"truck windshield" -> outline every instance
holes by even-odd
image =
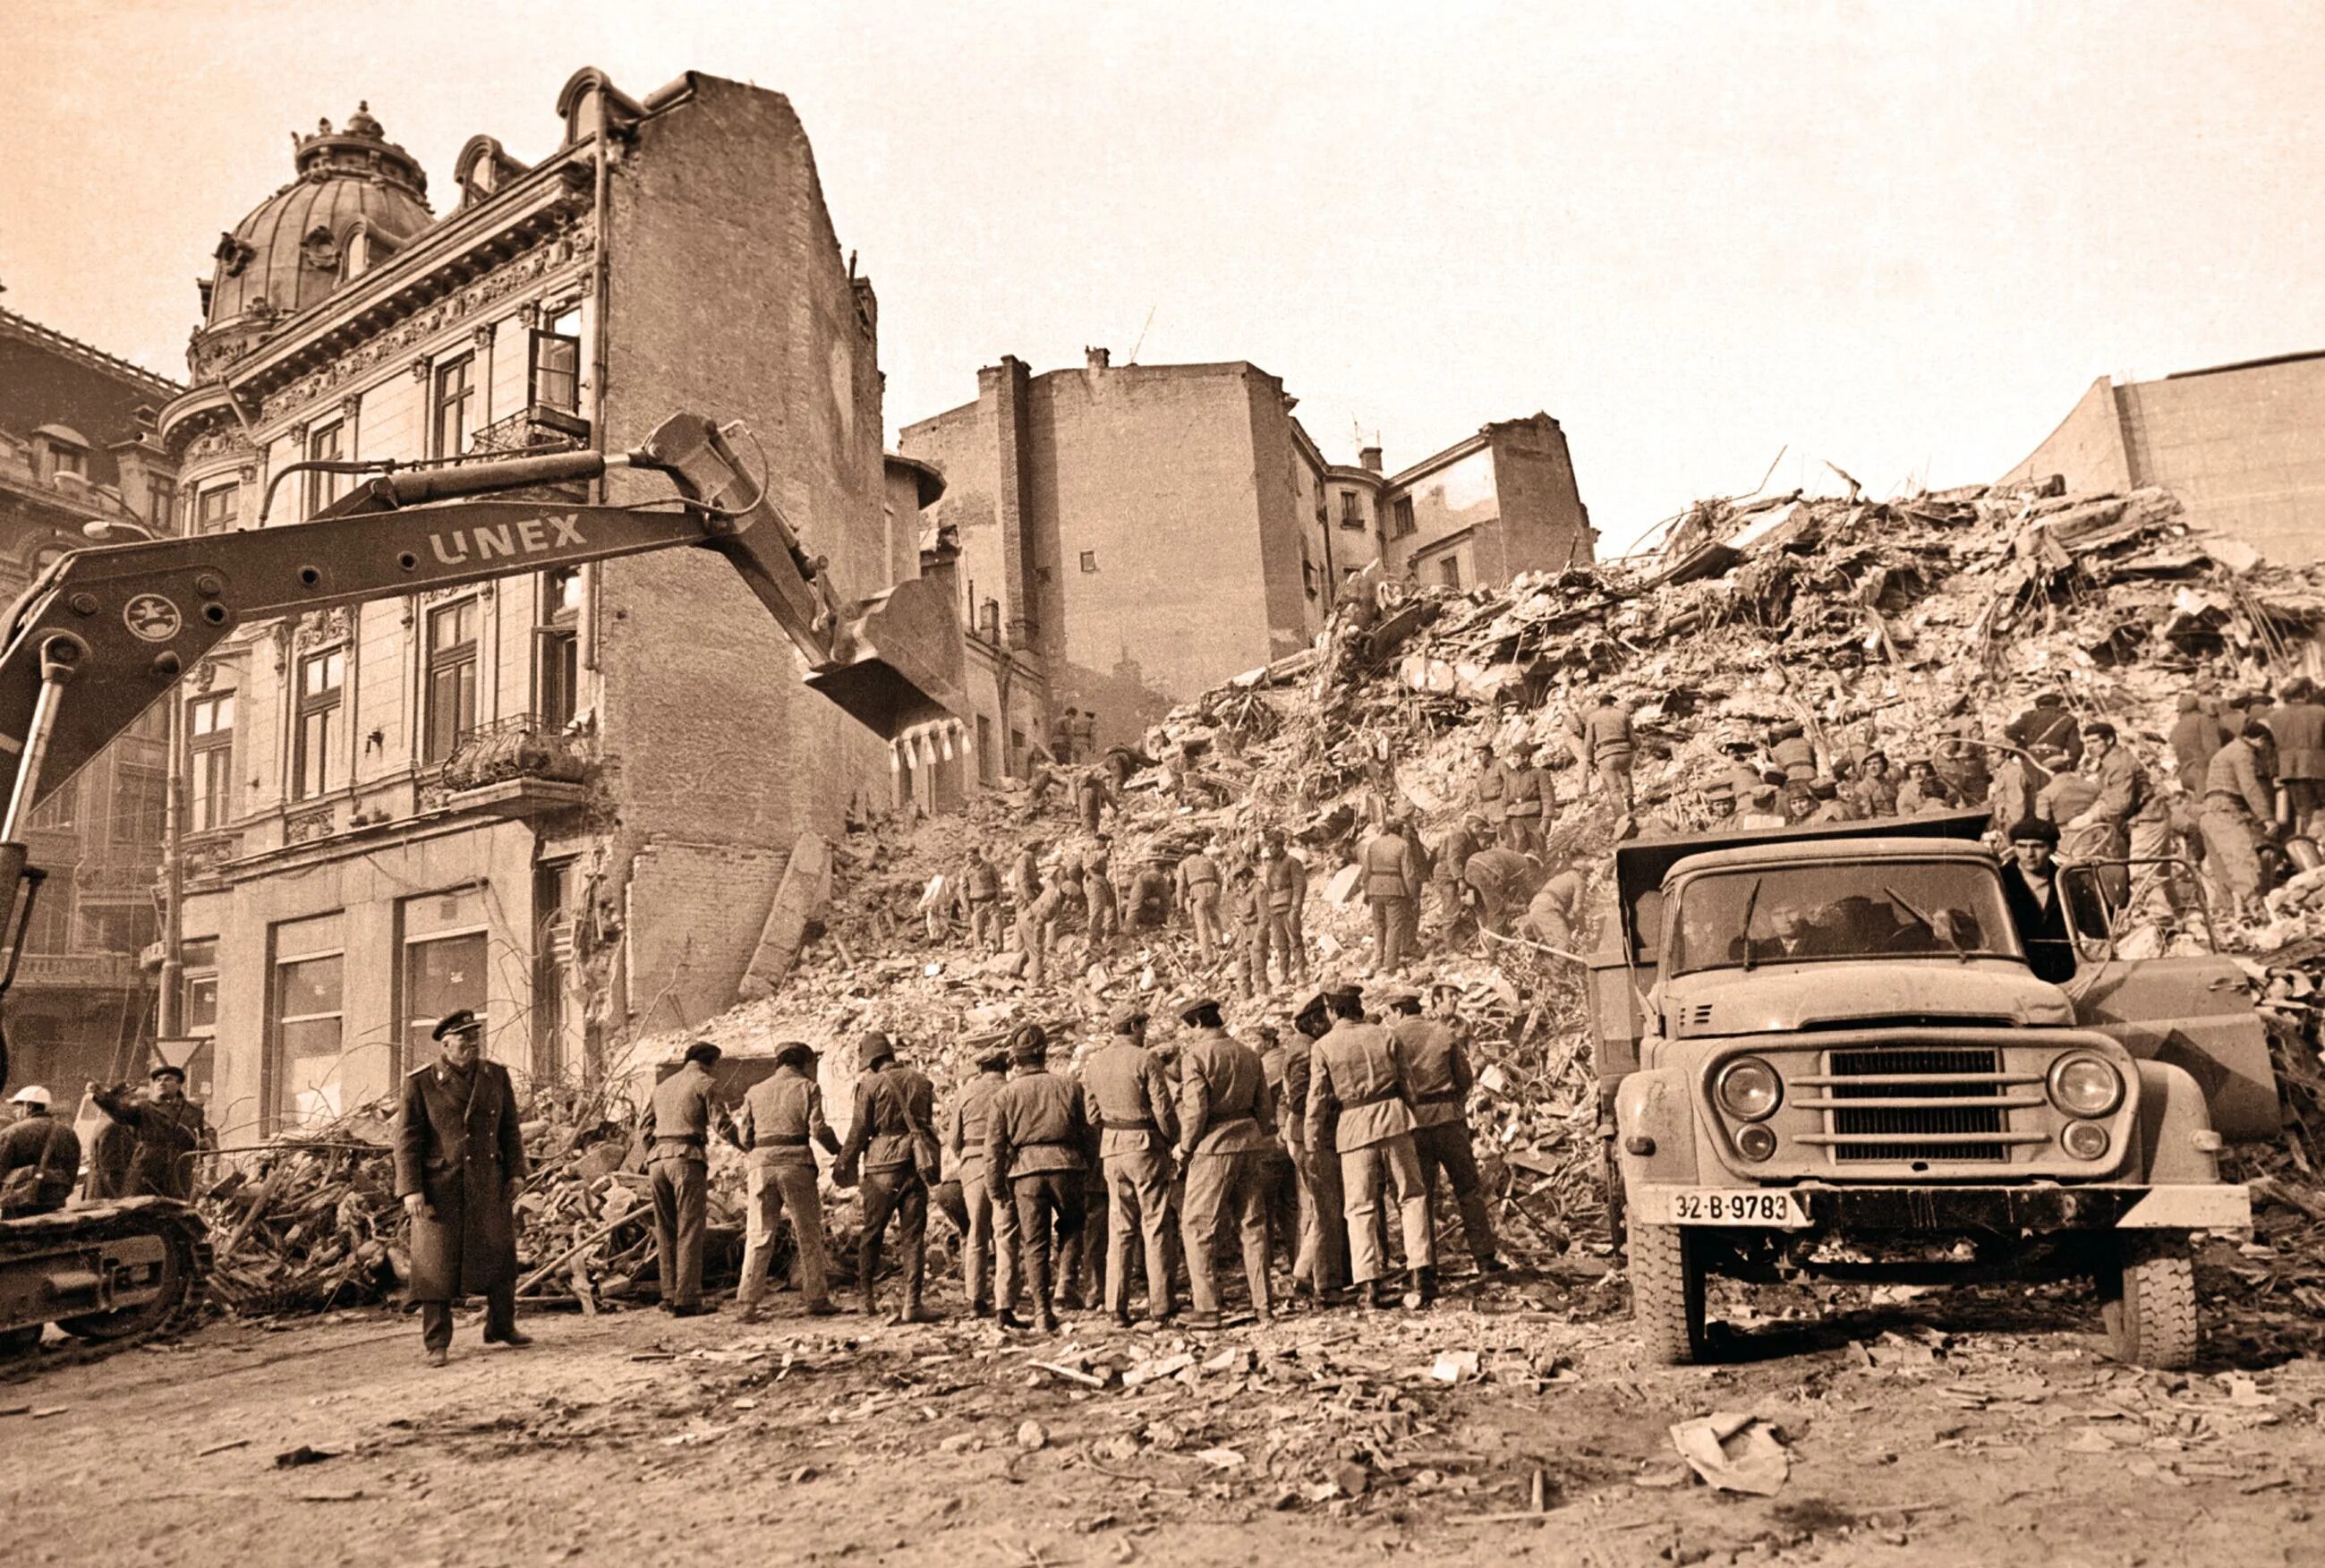
[[[1673,975],[1727,968],[1876,957],[1924,957],[1945,960],[2024,957],[1996,877],[1990,868],[1969,861],[1884,861],[1877,863],[1757,867],[1691,877],[1681,889],[1666,967]]]

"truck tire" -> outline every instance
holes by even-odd
[[[2184,1235],[2168,1234],[2127,1239],[2121,1244],[2119,1288],[2111,1294],[2103,1290],[2102,1314],[2113,1355],[2127,1364],[2155,1369],[2183,1369],[2194,1362],[2198,1340],[2197,1299],[2189,1245]]]
[[[1695,1239],[1686,1228],[1663,1224],[1634,1223],[1628,1226],[1628,1269],[1635,1332],[1644,1358],[1654,1364],[1691,1365],[1705,1359],[1705,1272]]]

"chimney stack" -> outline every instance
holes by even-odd
[[[1383,472],[1383,449],[1377,445],[1367,445],[1359,450],[1359,465],[1366,471],[1376,474]]]
[[[1086,368],[1090,371],[1102,371],[1110,367],[1110,349],[1104,347],[1086,347]]]

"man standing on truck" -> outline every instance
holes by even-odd
[[[2052,857],[2060,836],[2054,824],[2040,819],[2029,819],[2010,829],[2010,842],[2015,858],[2002,872],[2006,904],[2027,955],[2028,966],[2039,979],[2061,985],[2073,977],[2076,962]]]
[[[1321,997],[1334,1022],[1314,1048],[1304,1132],[1311,1147],[1329,1143],[1338,1151],[1346,1228],[1354,1284],[1367,1288],[1367,1304],[1379,1309],[1395,1304],[1379,1229],[1385,1199],[1393,1199],[1399,1211],[1409,1276],[1402,1304],[1413,1311],[1426,1304],[1426,1270],[1434,1269],[1433,1235],[1412,1130],[1414,1124],[1402,1052],[1387,1031],[1364,1021],[1360,989],[1348,984],[1328,987]]]

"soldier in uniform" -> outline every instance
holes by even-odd
[[[1189,917],[1199,951],[1207,960],[1219,944],[1219,903],[1223,886],[1218,867],[1210,851],[1214,846],[1207,843],[1181,859],[1175,870],[1174,884],[1177,900]]]
[[[1447,1017],[1422,1016],[1419,992],[1401,986],[1385,996],[1392,1017],[1388,1032],[1403,1053],[1415,1125],[1412,1136],[1423,1183],[1432,1211],[1441,1173],[1450,1184],[1471,1257],[1480,1273],[1498,1273],[1502,1268],[1466,1113],[1466,1101],[1475,1080],[1459,1034]],[[1434,1281],[1424,1274],[1424,1294]]]
[[[814,1053],[802,1042],[786,1042],[773,1054],[774,1072],[746,1092],[734,1127],[735,1143],[747,1154],[749,1209],[738,1297],[744,1323],[758,1322],[778,1223],[788,1211],[793,1235],[797,1282],[809,1315],[828,1316],[838,1311],[829,1297],[828,1266],[817,1165],[810,1146],[818,1145],[836,1159],[842,1146],[828,1125],[816,1077]]]
[[[1280,833],[1272,833],[1263,841],[1261,877],[1268,901],[1268,947],[1281,958],[1284,985],[1304,981],[1307,973],[1303,924],[1303,906],[1307,890],[1307,868],[1304,861],[1290,851]]]
[[[1394,1304],[1379,1227],[1385,1196],[1393,1198],[1399,1211],[1409,1276],[1403,1300],[1408,1310],[1425,1305],[1426,1273],[1435,1263],[1428,1199],[1412,1136],[1414,1122],[1402,1052],[1386,1029],[1364,1022],[1361,991],[1353,985],[1335,985],[1323,993],[1334,1023],[1314,1048],[1306,1118],[1307,1140],[1314,1146],[1329,1136],[1338,1152],[1354,1284],[1369,1287],[1369,1304],[1382,1308]]]
[[[1060,1327],[1051,1299],[1052,1239],[1070,1243],[1080,1234],[1084,1220],[1083,1168],[1088,1124],[1081,1089],[1070,1080],[1046,1071],[1047,1035],[1039,1025],[1026,1025],[1013,1036],[1009,1057],[1015,1074],[993,1099],[987,1139],[987,1170],[1010,1182],[1024,1257],[1024,1275],[1032,1293],[1039,1329],[1054,1333]],[[1004,1314],[1005,1327],[1024,1327],[1018,1319]]]
[[[1046,983],[1049,956],[1053,932],[1067,896],[1062,880],[1056,880],[1042,889],[1031,901],[1022,905],[1014,923],[1020,949],[1026,956],[1025,978],[1030,985],[1039,987]]]
[[[1101,811],[1108,800],[1104,775],[1095,767],[1086,767],[1076,776],[1074,794],[1078,812],[1084,831],[1093,836],[1098,832]]]
[[[1120,927],[1117,895],[1110,877],[1107,841],[1101,836],[1081,856],[1088,919],[1087,934],[1090,951],[1094,953],[1118,933]]]
[[[1245,1000],[1267,988],[1268,916],[1264,889],[1249,864],[1238,864],[1230,874],[1227,912],[1230,925],[1234,970],[1239,994]]]
[[[440,1047],[440,1060],[415,1070],[403,1082],[394,1133],[394,1190],[411,1219],[411,1276],[405,1300],[421,1313],[423,1347],[431,1365],[445,1365],[452,1335],[451,1304],[461,1296],[481,1294],[487,1301],[484,1341],[518,1348],[532,1342],[514,1324],[515,1253],[513,1204],[528,1172],[513,1084],[505,1066],[481,1059],[483,1022],[474,1012],[463,1008],[441,1018],[431,1032]]]
[[[1546,830],[1554,806],[1554,783],[1543,765],[1544,755],[1538,753],[1530,757],[1519,751],[1501,771],[1505,845],[1525,854],[1540,855],[1546,842]]]
[[[1291,1153],[1290,1124],[1296,1115],[1288,1099],[1284,1081],[1288,1053],[1282,1042],[1282,1032],[1275,1023],[1264,1022],[1254,1026],[1253,1035],[1278,1129],[1262,1155],[1262,1178],[1268,1216],[1272,1248],[1282,1255],[1286,1268],[1296,1275],[1301,1235],[1300,1180]]]
[[[1383,972],[1401,968],[1405,959],[1404,939],[1422,880],[1416,851],[1392,821],[1366,840],[1360,852],[1365,894],[1373,914],[1374,962]]]
[[[1143,1239],[1150,1320],[1159,1323],[1174,1313],[1168,1237],[1173,1222],[1172,1149],[1179,1137],[1179,1123],[1162,1064],[1146,1049],[1147,1012],[1135,1002],[1116,1011],[1110,1042],[1089,1053],[1081,1065],[1081,1079],[1088,1116],[1100,1130],[1099,1153],[1108,1205],[1105,1305],[1117,1326],[1131,1324],[1127,1299],[1131,1239],[1135,1226]]]
[[[946,1119],[943,1142],[954,1159],[967,1214],[964,1247],[964,1282],[976,1316],[991,1316],[997,1304],[1004,1316],[1013,1314],[1018,1306],[1016,1211],[1005,1185],[996,1183],[987,1164],[987,1137],[992,1102],[1005,1086],[1009,1054],[996,1035],[973,1043],[977,1073],[959,1092]],[[987,1289],[988,1254],[993,1272],[991,1294]]]
[[[1182,1234],[1193,1307],[1187,1326],[1198,1330],[1217,1329],[1221,1322],[1216,1257],[1224,1218],[1237,1217],[1252,1310],[1262,1322],[1273,1314],[1268,1270],[1269,1239],[1264,1161],[1274,1136],[1274,1113],[1260,1056],[1226,1033],[1218,1000],[1204,997],[1181,1009],[1181,1020],[1197,1031],[1181,1052],[1179,1159],[1186,1172]]]
[[[903,1324],[939,1321],[923,1304],[924,1247],[930,1183],[940,1174],[933,1117],[933,1087],[924,1074],[898,1062],[893,1043],[885,1033],[873,1029],[861,1036],[857,1048],[862,1072],[856,1083],[849,1133],[838,1157],[836,1177],[843,1187],[861,1182],[863,1214],[857,1263],[857,1280],[864,1314],[874,1315],[885,1233],[891,1217],[895,1218],[904,1276],[903,1305],[894,1321]]]
[[[214,1142],[201,1108],[185,1096],[185,1073],[181,1068],[164,1062],[150,1070],[148,1099],[133,1099],[125,1084],[107,1090],[91,1082],[86,1090],[106,1114],[128,1129],[134,1140],[129,1160],[126,1196],[153,1195],[190,1202],[197,1155]]]
[[[960,877],[960,896],[967,910],[972,942],[991,951],[999,951],[1002,944],[999,913],[1000,880],[997,870],[986,857],[981,847],[972,844],[967,851],[967,862]]]
[[[1626,812],[1634,809],[1633,768],[1635,747],[1631,713],[1609,695],[1604,695],[1584,719],[1584,769],[1596,775],[1602,790],[1620,810]]]
[[[1445,938],[1450,942],[1465,914],[1461,893],[1466,868],[1470,858],[1491,844],[1485,818],[1469,812],[1444,834],[1436,849],[1432,869],[1432,885]]]
[[[1473,792],[1476,813],[1485,821],[1488,838],[1497,838],[1502,831],[1505,820],[1504,772],[1496,759],[1491,740],[1481,739],[1475,746],[1473,755]]]
[[[700,1299],[707,1224],[707,1152],[710,1127],[720,1118],[711,1071],[722,1054],[717,1045],[699,1040],[687,1047],[681,1067],[654,1088],[637,1135],[647,1147],[662,1305],[675,1316],[694,1316],[717,1310]]]
[[[1312,1080],[1314,1043],[1331,1028],[1331,1016],[1322,996],[1312,998],[1295,1016],[1281,1067],[1283,1091],[1279,1098],[1279,1124],[1300,1183],[1300,1242],[1294,1270],[1294,1292],[1304,1289],[1320,1304],[1332,1300],[1348,1287],[1349,1255],[1344,1216],[1344,1197],[1338,1154],[1328,1135],[1321,1144],[1311,1140],[1306,1116]]]

